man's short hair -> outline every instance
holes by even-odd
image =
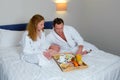
[[[63,23],[64,25],[64,22],[62,18],[55,18],[53,21],[53,25],[55,28],[55,24],[59,24]]]

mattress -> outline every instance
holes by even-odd
[[[103,51],[98,49],[94,50],[90,53],[86,55],[83,56],[83,60],[88,66],[88,68],[80,70],[76,70],[68,72],[62,72],[60,68],[58,66],[54,60],[51,60],[51,65],[44,66],[39,66],[35,64],[28,63],[20,59],[21,47],[19,46],[16,46],[12,47],[0,48],[0,80],[120,80],[120,57]]]

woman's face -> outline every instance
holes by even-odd
[[[63,23],[59,24],[55,24],[55,25],[54,29],[57,34],[59,35],[63,33],[63,29],[64,25]]]
[[[44,20],[42,20],[42,21],[38,23],[37,28],[38,31],[42,30],[44,27]]]

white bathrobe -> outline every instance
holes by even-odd
[[[24,33],[22,41],[21,41],[23,49],[22,56],[22,60],[24,60],[30,63],[34,63],[38,64],[42,66],[46,65],[50,62],[47,60],[48,59],[44,57],[43,52],[48,48],[48,44],[46,43],[45,36],[44,32],[41,31],[41,36],[37,38],[37,41],[33,41],[31,40],[33,39],[29,38],[28,33],[26,30],[25,33]]]
[[[64,25],[64,27],[63,31],[67,41],[63,40],[53,29],[50,33],[50,34],[47,35],[46,39],[49,43],[50,44],[55,44],[59,45],[61,49],[60,52],[69,52],[76,53],[77,49],[78,51],[78,46],[81,45],[85,45],[83,43],[83,39],[80,35],[74,28],[70,26]]]

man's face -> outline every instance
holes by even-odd
[[[55,24],[55,25],[54,29],[57,34],[59,35],[63,33],[63,29],[64,25],[63,23],[59,24]]]

